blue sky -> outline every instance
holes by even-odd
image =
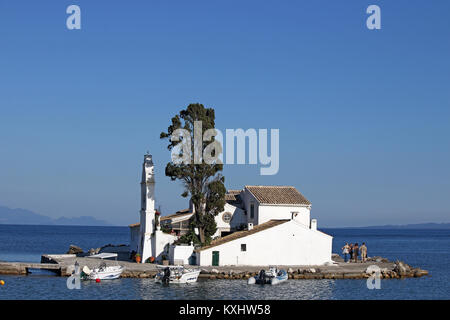
[[[171,117],[190,103],[198,102],[216,109],[217,128],[280,128],[280,170],[276,176],[260,176],[258,166],[225,166],[224,174],[229,189],[258,184],[296,186],[312,203],[312,215],[319,219],[319,226],[352,226],[395,223],[450,222],[450,25],[448,1],[202,1],[16,1],[0,1],[0,205],[24,208],[52,217],[89,215],[122,225],[138,221],[140,168],[144,153],[150,149],[156,162],[157,182],[157,202],[165,215],[186,207],[186,200],[180,197],[182,186],[164,177],[164,166],[170,159],[166,141],[160,141],[159,133],[167,128]],[[366,28],[366,9],[371,3],[381,6],[382,30],[371,31]],[[66,8],[71,4],[80,5],[82,13],[82,30],[66,29]]]

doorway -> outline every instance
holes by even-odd
[[[213,251],[212,254],[212,266],[219,266],[219,251]]]

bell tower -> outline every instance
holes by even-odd
[[[155,228],[155,194],[154,196],[155,187],[154,166],[151,155],[148,153],[144,156],[144,160],[142,168],[141,191],[141,199],[140,222],[140,241],[138,250],[141,255],[142,261],[143,263],[148,258],[152,256],[152,248],[151,237]]]

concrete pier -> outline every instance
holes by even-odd
[[[378,267],[380,277],[384,279],[389,279],[419,277],[428,275],[428,271],[412,267],[402,262],[393,262],[380,257],[374,257],[365,262],[351,263],[346,263],[337,255],[333,255],[334,264],[315,266],[278,266],[287,270],[290,279],[360,279],[369,278],[371,274],[368,270],[369,265]],[[81,257],[74,255],[43,255],[40,263],[0,262],[0,274],[27,275],[30,269],[36,269],[51,270],[62,276],[68,276],[72,274],[76,261],[81,267],[87,266],[91,269],[99,265],[100,261],[96,259]],[[257,274],[262,269],[267,269],[267,266],[227,266],[225,267],[200,267],[201,271],[200,278],[213,280],[216,279],[246,279]],[[156,265],[152,264],[140,264],[128,261],[118,261],[119,264],[124,267],[123,278],[153,278],[157,271]],[[108,265],[114,265],[116,261],[101,260]]]
[[[61,275],[61,267],[59,264],[37,263],[13,262],[0,262],[0,274],[20,275],[24,275],[29,274],[31,269],[48,270],[54,272],[59,275]]]

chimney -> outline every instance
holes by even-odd
[[[311,219],[311,225],[310,229],[315,230],[317,230],[317,219]]]
[[[247,228],[249,231],[253,229],[253,223],[248,223],[248,227]]]

